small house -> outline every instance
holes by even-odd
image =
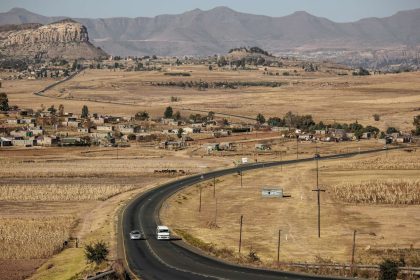
[[[266,144],[258,143],[256,144],[255,145],[255,149],[258,150],[262,151],[269,150],[271,149],[270,145]]]
[[[12,143],[12,140],[8,138],[0,137],[0,147],[5,147],[14,145]]]

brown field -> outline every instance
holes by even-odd
[[[184,169],[189,173],[202,172],[225,164],[224,162],[210,159],[191,158],[183,153],[165,152],[139,147],[120,149],[118,160],[115,154],[115,149],[107,148],[83,148],[5,149],[0,151],[1,156],[0,213],[0,270],[5,272],[1,279],[22,279],[28,277],[42,264],[32,279],[67,279],[76,275],[83,276],[97,268],[86,265],[83,255],[83,246],[93,241],[104,240],[109,244],[111,250],[110,261],[118,259],[116,243],[117,238],[116,225],[118,210],[133,196],[160,183],[175,178],[155,174],[154,169]],[[79,239],[80,248],[63,249],[63,243],[71,237]]]
[[[325,72],[329,69],[322,69],[322,73],[306,73],[297,68],[284,69],[280,70],[298,70],[299,76],[263,76],[263,69],[248,71],[209,71],[206,66],[180,66],[171,68],[172,71],[186,71],[191,73],[191,77],[179,77],[165,76],[163,72],[132,72],[101,70],[87,70],[73,79],[46,93],[46,97],[33,96],[32,92],[46,84],[46,81],[3,81],[4,90],[9,94],[10,103],[25,107],[38,108],[42,105],[64,104],[66,111],[79,112],[85,103],[89,106],[90,111],[109,114],[132,115],[137,111],[144,110],[151,112],[153,116],[161,116],[165,107],[171,105],[177,109],[188,108],[249,116],[254,117],[261,112],[266,116],[283,116],[286,112],[291,111],[301,114],[312,114],[316,121],[333,122],[353,122],[357,120],[364,125],[372,124],[383,129],[389,126],[395,126],[401,129],[411,129],[413,116],[418,114],[418,104],[420,100],[420,76],[418,72],[398,74],[376,75],[365,77],[341,76]],[[171,87],[158,87],[147,84],[153,81],[170,81],[168,80],[197,81],[275,81],[288,83],[278,88],[260,87],[248,87],[237,89],[210,89],[203,91]],[[372,116],[375,112],[381,116],[380,121],[374,122]],[[171,102],[170,96],[176,96],[182,99],[178,102]],[[191,111],[184,111],[184,115],[189,115]]]
[[[399,257],[399,252],[394,255],[387,252],[400,250],[404,256],[408,266],[420,266],[419,256],[420,236],[419,220],[420,212],[418,196],[420,173],[417,164],[420,159],[420,151],[409,153],[402,151],[390,151],[376,155],[360,156],[349,159],[320,161],[320,186],[328,192],[321,194],[321,238],[317,238],[317,205],[316,194],[312,191],[316,184],[315,162],[305,163],[262,170],[245,172],[243,176],[243,187],[240,186],[240,177],[236,175],[224,176],[216,181],[216,200],[213,196],[213,180],[184,190],[171,197],[161,209],[161,218],[166,224],[187,237],[191,235],[199,240],[196,245],[202,243],[213,244],[211,249],[217,255],[233,257],[238,261],[239,218],[244,216],[242,257],[246,257],[252,248],[262,260],[264,266],[271,266],[276,261],[278,230],[281,230],[281,246],[280,261],[285,262],[316,262],[329,260],[340,263],[350,263],[353,231],[357,229],[356,263],[368,263],[377,264],[385,256]],[[378,192],[382,195],[385,187],[385,201],[358,203],[346,202],[333,191],[345,186],[345,193],[351,192],[356,196],[361,192],[371,194],[370,189],[361,191],[361,186],[372,184],[383,184]],[[280,188],[291,198],[261,198],[261,189],[268,186]],[[404,191],[392,188],[396,181],[404,183]],[[199,205],[199,187],[203,188],[202,193],[202,211],[198,213]],[[219,252],[221,250],[231,251],[233,255]],[[406,197],[415,198],[407,204]],[[366,165],[365,161],[371,161],[372,165]],[[411,168],[404,166],[406,161]]]
[[[63,241],[71,237],[78,237],[83,245],[100,239],[109,241],[112,261],[117,258],[115,226],[119,209],[133,196],[160,183],[175,178],[155,174],[154,170],[171,169],[182,170],[189,174],[230,166],[244,156],[254,161],[287,159],[312,156],[318,147],[322,155],[382,147],[376,140],[344,143],[300,143],[298,156],[296,143],[273,133],[259,132],[219,139],[217,141],[233,141],[237,146],[236,151],[207,154],[200,147],[210,139],[197,140],[187,151],[169,152],[142,145],[117,150],[113,148],[8,148],[0,150],[0,232],[0,269],[6,279],[21,279],[33,274],[32,279],[68,279],[75,276],[82,277],[95,269],[84,262],[83,248],[61,249]],[[420,235],[418,197],[411,200],[408,206],[396,193],[402,191],[412,199],[412,188],[419,189],[419,153],[390,152],[387,156],[370,157],[362,156],[348,160],[321,161],[321,184],[328,190],[322,197],[323,202],[322,239],[316,238],[316,202],[314,192],[314,164],[308,163],[260,171],[247,172],[244,177],[244,186],[240,189],[238,176],[226,176],[217,181],[217,219],[211,183],[203,183],[203,211],[198,213],[197,187],[187,189],[169,200],[162,212],[162,217],[171,227],[213,244],[225,253],[237,250],[238,222],[240,215],[244,214],[244,253],[254,249],[265,265],[272,263],[276,254],[277,230],[282,229],[281,261],[311,261],[330,258],[339,262],[349,262],[353,229],[358,229],[357,261],[361,263],[377,263],[385,249],[415,248],[418,253]],[[419,114],[420,94],[420,76],[418,72],[364,77],[338,76],[324,67],[320,73],[306,73],[299,68],[273,69],[280,72],[297,70],[298,76],[263,76],[263,69],[248,71],[209,71],[207,66],[178,66],[164,70],[191,72],[189,77],[165,76],[163,72],[133,72],[102,70],[86,70],[71,80],[39,96],[33,95],[54,80],[2,80],[2,90],[8,94],[10,104],[35,109],[46,106],[63,104],[66,112],[79,113],[85,103],[91,112],[128,116],[143,110],[150,112],[153,117],[160,117],[165,107],[170,105],[187,117],[192,109],[254,117],[261,112],[267,117],[282,116],[289,111],[301,114],[311,114],[316,121],[333,122],[355,122],[385,128],[391,125],[404,130],[412,129],[412,117]],[[245,87],[238,89],[212,89],[204,90],[151,86],[150,81],[273,81],[287,84],[280,87]],[[364,186],[371,186],[380,193],[397,182],[405,185],[393,191],[392,204],[354,204],[344,194],[356,188],[362,192]],[[282,186],[292,198],[281,200],[260,198],[260,189],[264,186]],[[255,153],[254,144],[261,141],[272,143],[272,151]],[[417,257],[410,251],[407,255],[407,263],[419,266]],[[380,121],[374,123],[372,114],[380,114]],[[28,231],[33,233],[30,240],[22,235]],[[171,102],[171,96],[179,97],[181,101]],[[341,194],[334,197],[334,189]],[[1,78],[8,73],[0,73]]]

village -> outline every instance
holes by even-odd
[[[31,109],[19,109],[3,112],[0,116],[0,148],[16,147],[87,146],[116,147],[128,147],[137,143],[162,149],[178,151],[192,146],[199,147],[204,154],[209,154],[220,151],[231,152],[238,150],[242,144],[237,139],[251,139],[252,148],[256,151],[265,151],[270,150],[274,139],[284,139],[288,141],[305,142],[330,142],[359,141],[377,139],[378,143],[385,145],[396,143],[410,143],[412,139],[411,132],[399,132],[394,128],[390,128],[385,132],[380,132],[377,128],[369,126],[365,128],[357,123],[349,125],[334,124],[327,126],[322,123],[318,124],[313,123],[310,127],[297,124],[288,126],[276,126],[275,118],[270,118],[267,122],[259,116],[253,123],[251,120],[231,121],[225,118],[217,118],[215,112],[209,112],[208,115],[192,114],[187,118],[182,118],[179,111],[173,113],[172,107],[167,107],[161,118],[150,118],[148,113],[144,111],[130,117],[122,116],[100,115],[96,113],[89,114],[88,107],[84,106],[81,114],[69,112],[64,112],[64,106],[60,105],[57,109],[53,106],[35,111]],[[241,136],[246,138],[237,138]]]

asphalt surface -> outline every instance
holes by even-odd
[[[313,279],[341,279],[336,277],[334,278],[291,273],[250,268],[227,263],[196,253],[180,245],[180,241],[158,241],[155,237],[155,230],[159,221],[158,212],[163,202],[170,196],[181,189],[202,181],[238,172],[304,162],[313,161],[313,157],[302,159],[276,162],[255,163],[193,176],[162,185],[134,199],[124,210],[122,222],[122,229],[126,259],[131,271],[142,279],[175,279],[263,279],[302,279],[306,280]],[[319,160],[350,157],[356,155],[385,151],[381,149],[321,157]],[[146,240],[129,240],[129,231],[140,228],[146,236]]]

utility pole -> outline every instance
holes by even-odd
[[[279,265],[280,251],[281,234],[281,230],[279,230],[278,233],[278,241],[277,256],[277,265]]]
[[[357,231],[355,230],[354,229],[353,240],[352,254],[351,265],[351,275],[353,275],[354,267],[355,252],[356,244],[356,235]]]
[[[202,206],[201,208],[202,203],[202,189],[203,188],[199,187],[199,212],[201,212],[201,211]]]
[[[240,229],[239,244],[239,253],[241,253],[242,238],[242,234],[243,220],[243,215],[241,215],[240,220]]]
[[[215,202],[215,226],[217,226],[217,221],[218,207],[218,201],[216,197]]]
[[[311,190],[317,192],[318,211],[318,238],[320,238],[320,226],[321,228],[320,221],[321,217],[320,210],[320,194],[321,192],[325,192],[327,190],[321,189],[320,190],[319,183],[319,173],[318,162],[318,158],[316,158],[316,170],[317,176],[316,174],[317,185],[317,189],[313,190]]]
[[[215,199],[216,193],[216,177],[214,177],[213,180],[213,196]]]

